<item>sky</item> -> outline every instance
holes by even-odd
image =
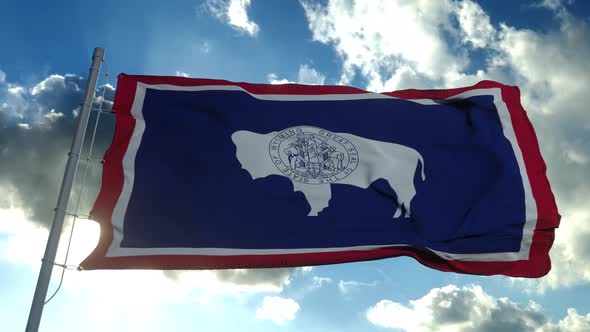
[[[262,83],[344,84],[378,92],[410,88],[451,88],[471,85],[485,78],[520,87],[524,106],[536,130],[562,218],[551,253],[553,267],[549,274],[539,279],[470,276],[427,269],[409,257],[337,265],[280,269],[205,271],[66,271],[61,291],[45,307],[40,331],[489,331],[590,331],[590,178],[590,93],[590,2],[566,0],[493,1],[451,0],[429,1],[342,0],[316,1],[227,0],[183,1],[4,1],[0,6],[0,331],[21,331],[25,327],[51,218],[84,90],[93,47],[105,47],[106,56],[94,106],[110,107],[119,73],[203,77]],[[102,114],[91,161],[80,165],[78,175],[87,172],[83,187],[79,176],[70,201],[70,212],[79,204],[79,215],[87,214],[99,189],[101,155],[109,145],[114,126],[114,117]],[[68,264],[76,265],[92,250],[98,238],[98,227],[93,221],[77,220]],[[72,218],[67,218],[57,260],[63,262]],[[61,270],[56,267],[50,286],[50,293],[58,286]]]

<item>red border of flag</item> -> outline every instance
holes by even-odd
[[[554,239],[554,229],[559,226],[560,217],[546,173],[546,168],[533,127],[520,102],[519,88],[492,81],[482,81],[470,87],[442,90],[418,90],[414,89],[389,92],[383,94],[403,99],[444,99],[473,89],[499,88],[510,115],[517,141],[522,153],[526,170],[537,208],[537,221],[533,236],[528,260],[511,261],[465,261],[444,259],[428,249],[417,247],[387,247],[378,249],[292,254],[240,255],[220,256],[198,255],[154,255],[111,257],[105,256],[112,241],[113,232],[111,217],[116,203],[122,191],[124,179],[123,172],[123,160],[135,126],[135,118],[130,114],[138,82],[149,84],[168,84],[178,86],[230,85],[240,87],[253,94],[302,95],[345,94],[359,94],[367,91],[345,86],[314,86],[294,84],[275,85],[263,84],[238,83],[222,80],[151,76],[140,76],[120,74],[113,109],[117,114],[117,121],[112,145],[105,154],[102,187],[90,216],[99,222],[101,230],[99,242],[96,248],[80,265],[85,269],[214,269],[237,268],[262,268],[304,266],[371,260],[408,255],[424,265],[438,270],[481,275],[493,275],[500,274],[517,277],[540,277],[548,273],[551,267],[549,252]]]

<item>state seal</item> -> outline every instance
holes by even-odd
[[[359,156],[357,150],[350,140],[321,128],[309,126],[297,126],[285,129],[278,134],[270,141],[269,148],[270,157],[274,165],[286,176],[295,181],[308,184],[325,184],[337,182],[347,177],[355,171],[359,162]]]

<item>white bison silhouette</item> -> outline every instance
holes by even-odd
[[[398,144],[373,140],[346,133],[332,133],[337,136],[345,139],[352,143],[358,152],[358,165],[355,170],[342,179],[335,182],[318,184],[304,183],[291,179],[295,190],[303,193],[311,207],[308,216],[317,216],[320,211],[329,206],[329,201],[331,197],[331,185],[349,184],[365,189],[378,179],[385,179],[397,195],[397,209],[392,218],[411,217],[411,202],[416,193],[414,185],[414,176],[420,161],[421,165],[421,179],[425,181],[424,162],[422,156],[414,149]],[[263,178],[272,175],[280,175],[289,178],[276,167],[269,153],[269,146],[274,137],[281,132],[273,132],[262,134],[241,130],[233,133],[231,137],[236,147],[236,155],[243,168],[249,172],[253,179]],[[343,155],[335,151],[330,162],[337,167],[342,165]],[[284,152],[291,157],[296,156],[297,150],[288,147]]]

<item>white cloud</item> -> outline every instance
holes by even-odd
[[[312,67],[306,64],[302,64],[299,68],[296,82],[285,79],[279,79],[276,73],[272,73],[268,74],[267,77],[268,82],[272,84],[284,84],[295,83],[313,85],[323,85],[325,81],[325,76]]]
[[[1,70],[0,71],[0,83],[3,83],[4,82],[6,78],[6,74]]]
[[[262,304],[256,311],[256,318],[262,320],[270,320],[279,325],[283,325],[288,321],[294,320],[296,315],[300,308],[299,304],[293,299],[274,296],[265,296]]]
[[[523,90],[526,103],[538,110],[545,112],[572,112],[579,111],[585,97],[585,92],[590,84],[590,68],[585,63],[590,52],[590,43],[587,38],[588,28],[587,24],[571,19],[567,19],[562,22],[561,31],[542,34],[528,30],[519,30],[505,25],[501,27],[499,43],[494,47],[501,53],[494,61],[503,63],[513,72],[517,75],[516,81]]]
[[[182,71],[178,71],[178,69],[175,73],[175,76],[184,77],[188,77],[186,78],[190,77],[190,75]]]
[[[270,84],[283,84],[296,83],[285,79],[279,79],[276,73],[271,73],[267,75],[267,79]]]
[[[571,149],[567,149],[564,151],[568,160],[574,163],[585,165],[588,163],[589,159],[585,152],[583,151],[577,150],[574,148],[569,148]]]
[[[353,291],[357,290],[362,287],[375,287],[378,283],[375,281],[368,283],[356,281],[353,280],[349,281],[340,280],[338,283],[338,288],[340,292],[344,295],[346,295]]]
[[[513,302],[506,298],[496,298],[486,293],[480,286],[472,285],[459,288],[453,284],[442,288],[434,288],[427,294],[419,299],[410,301],[407,305],[388,300],[381,300],[367,310],[366,317],[372,324],[383,327],[401,329],[405,331],[427,332],[434,331],[460,332],[477,331],[584,331],[590,322],[590,314],[585,317],[580,315],[573,309],[568,310],[568,315],[556,325],[548,321],[548,317],[540,306],[532,301],[523,306]]]
[[[307,294],[315,291],[326,286],[326,285],[330,285],[334,282],[331,278],[327,277],[312,276],[308,283],[297,289],[297,294],[294,298],[304,298]]]
[[[458,9],[457,14],[460,26],[464,34],[464,42],[470,42],[475,48],[482,48],[487,46],[493,39],[496,32],[492,25],[490,23],[490,18],[479,5],[471,1],[463,1],[458,4]]]
[[[534,5],[534,6],[541,7],[553,10],[558,10],[565,9],[565,5],[570,5],[575,1],[573,0],[543,0]]]
[[[33,87],[30,93],[34,96],[44,92],[50,91],[52,93],[56,90],[72,89],[76,91],[80,91],[81,89],[78,82],[72,81],[65,78],[79,78],[78,76],[70,74],[66,74],[65,76],[53,74]]]
[[[567,316],[558,322],[558,324],[554,324],[550,323],[542,327],[538,332],[569,332],[586,331],[590,331],[590,313],[585,316],[578,314],[576,310],[570,307],[567,312]]]
[[[70,74],[62,75],[53,74],[49,76],[29,89],[14,83],[0,81],[0,113],[5,116],[2,120],[7,125],[15,125],[18,123],[27,123],[32,127],[36,127],[50,125],[56,119],[54,114],[50,114],[52,110],[58,110],[55,114],[71,112],[73,108],[81,102],[83,93],[81,86],[85,86],[85,79],[79,76]]]
[[[2,235],[2,240],[0,240],[0,260],[4,260],[9,262],[22,264],[23,263],[31,264],[36,266],[40,260],[47,237],[47,231],[39,226],[29,222],[27,214],[22,210],[12,205],[5,208],[0,208],[0,235]]]
[[[246,33],[251,36],[255,36],[259,32],[259,27],[255,22],[251,21],[248,15],[247,10],[251,2],[250,0],[207,0],[205,5],[210,12],[219,19],[229,24],[232,28]]]
[[[19,123],[17,124],[18,128],[19,128],[23,129],[28,130],[32,128],[29,124],[25,123]]]
[[[16,264],[30,265],[36,269],[43,254],[48,235],[47,229],[37,222],[32,222],[33,214],[22,208],[27,202],[18,193],[15,187],[8,185],[0,185],[0,241],[0,259]],[[71,262],[78,263],[93,249],[98,240],[98,224],[87,220],[78,220],[77,226],[70,253]],[[56,261],[60,261],[64,255],[72,219],[68,216],[65,221],[64,228],[60,240]]]
[[[9,94],[16,95],[16,96],[25,94],[25,90],[26,91],[23,87],[17,86],[13,86],[6,89]]]
[[[39,94],[41,92],[50,89],[58,84],[61,88],[65,87],[64,81],[64,77],[60,75],[54,74],[48,77],[44,80],[40,82],[32,88],[31,93],[33,95]]]
[[[45,118],[50,122],[54,122],[63,117],[64,117],[64,114],[61,112],[55,112],[55,111],[53,108],[50,112],[45,114],[44,117]]]
[[[468,63],[464,52],[458,52],[450,49],[445,40],[444,35],[453,29],[450,16],[456,9],[451,1],[409,1],[405,2],[383,1],[360,1],[330,0],[325,6],[301,0],[315,41],[333,45],[343,62],[343,70],[340,82],[348,85],[354,77],[357,70],[368,82],[369,90],[391,90],[394,86],[383,84],[390,79],[385,74],[405,65],[412,65],[412,81],[426,87],[431,81],[440,81],[447,72],[460,72]]]
[[[584,283],[590,282],[590,212],[588,209],[578,209],[564,214],[560,228],[557,231],[555,242],[550,254],[552,263],[552,270],[543,278],[536,280],[519,279],[515,280],[517,285],[524,286],[524,290],[542,293],[549,289],[554,289],[562,287],[569,287]]]
[[[211,306],[224,299],[222,295],[232,292],[216,282],[215,275],[210,271],[205,271],[201,274],[195,274],[191,279],[173,280],[165,276],[161,271],[113,270],[98,270],[96,271],[66,271],[65,280],[57,297],[59,302],[51,305],[68,308],[68,312],[73,315],[68,321],[68,328],[55,326],[55,330],[88,331],[104,331],[116,326],[121,330],[161,331],[166,329],[166,325],[161,325],[164,308],[169,304],[198,305],[209,311]],[[0,208],[0,263],[8,264],[29,265],[32,273],[37,274],[47,237],[47,230],[29,221],[29,216],[18,207]],[[78,220],[75,230],[70,255],[69,264],[76,265],[92,250],[98,239],[98,224],[87,220]],[[71,223],[67,222],[61,239],[56,261],[62,263]],[[93,310],[78,310],[80,301],[91,304],[96,308],[101,308],[101,314],[98,320]],[[49,293],[52,293],[60,277],[61,269],[55,266]],[[52,323],[47,321],[49,331]]]
[[[1,100],[0,114],[4,116],[4,121],[18,121],[23,119],[25,111],[28,107],[29,103],[27,102],[25,90],[23,87],[13,85],[9,83],[4,85],[2,81],[0,81],[0,102]]]
[[[333,282],[333,281],[331,278],[327,277],[322,277],[314,276],[312,279],[312,284],[311,288],[314,289],[320,288],[324,286],[325,284],[329,284]]]
[[[300,66],[298,73],[298,82],[302,84],[317,85],[323,85],[325,80],[325,76],[319,73],[318,71],[306,64]]]

